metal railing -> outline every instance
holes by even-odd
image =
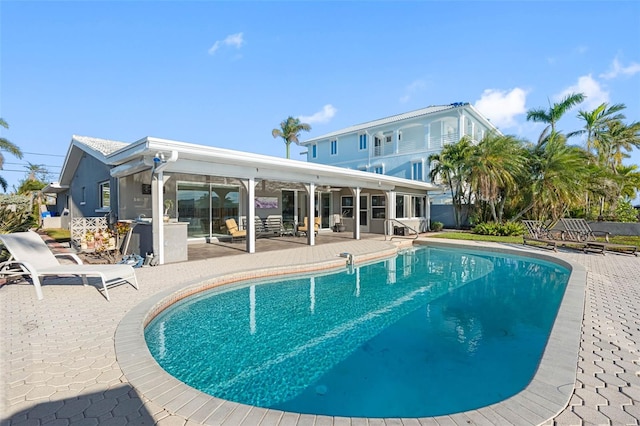
[[[396,237],[401,238],[410,238],[414,240],[419,237],[419,232],[415,229],[402,222],[397,219],[385,219],[384,224],[385,240],[387,240],[387,236],[390,236],[389,241]],[[402,235],[389,231],[394,231],[399,228],[401,228],[403,231]],[[392,223],[400,224],[400,227],[395,226],[391,227]],[[408,235],[405,234],[406,230],[409,231]]]

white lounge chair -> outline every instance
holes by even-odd
[[[107,286],[129,282],[134,288],[139,289],[134,269],[130,265],[120,264],[83,264],[81,259],[73,253],[63,253],[54,255],[40,236],[32,231],[7,234],[0,234],[0,240],[12,256],[8,261],[0,263],[0,276],[30,276],[34,285],[38,301],[43,298],[41,287],[40,277],[51,276],[82,276],[83,284],[87,285],[86,276],[98,276],[101,280],[105,298],[110,301]],[[57,257],[67,257],[73,259],[77,264],[60,264]]]

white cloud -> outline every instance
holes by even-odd
[[[515,117],[526,112],[525,104],[526,102],[527,91],[520,88],[515,88],[508,92],[494,89],[485,89],[480,99],[475,102],[474,106],[497,127],[501,129],[517,126]]]
[[[330,119],[334,117],[337,111],[337,109],[330,104],[328,104],[323,107],[321,111],[317,112],[310,116],[299,116],[300,121],[304,123],[310,124],[319,123],[326,123],[330,121]]]
[[[416,93],[421,91],[426,88],[426,83],[422,80],[415,80],[405,88],[405,94],[398,100],[402,103],[407,103]]]
[[[229,35],[223,40],[219,41],[221,40],[215,42],[208,51],[209,54],[212,55],[219,49],[224,46],[234,47],[238,49],[242,47],[245,43],[242,32],[238,33]]]
[[[619,62],[618,58],[614,58],[609,71],[600,75],[601,78],[606,79],[612,79],[618,77],[619,75],[632,76],[640,72],[640,64],[636,63],[632,63],[625,67]]]
[[[554,96],[554,100],[559,101],[571,93],[582,93],[585,95],[585,99],[584,103],[580,105],[580,108],[590,110],[594,109],[603,103],[609,103],[609,92],[603,89],[598,81],[596,81],[590,74],[588,75],[579,77],[576,84],[566,88],[560,93]]]

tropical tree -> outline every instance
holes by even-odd
[[[640,148],[640,122],[635,122],[628,125],[619,120],[612,120],[607,122],[604,130],[600,135],[597,148],[597,153],[602,165],[608,167],[615,173],[618,166],[622,165],[622,160],[629,157],[628,153],[634,148]]]
[[[4,163],[4,156],[2,155],[2,151],[8,152],[20,159],[22,158],[22,153],[19,148],[4,137],[0,137],[0,170],[2,170]],[[8,184],[6,180],[0,175],[0,185],[3,189],[4,192],[6,192]],[[4,119],[0,118],[0,126],[8,129],[9,127],[7,123]]]
[[[585,124],[584,129],[569,133],[566,137],[571,137],[577,135],[586,135],[586,150],[590,152],[597,147],[600,135],[605,129],[608,122],[612,120],[623,120],[625,116],[619,113],[627,107],[623,104],[615,104],[609,107],[608,103],[603,103],[591,111],[580,110],[578,113],[578,118],[584,120]]]
[[[490,209],[491,215],[494,222],[502,222],[505,203],[509,194],[516,190],[517,179],[525,170],[525,155],[522,141],[512,136],[505,136],[494,134],[488,134],[473,149],[469,159],[470,183],[476,194],[478,199],[487,203]]]
[[[583,93],[571,93],[563,98],[560,102],[555,103],[550,106],[548,110],[540,109],[532,109],[527,112],[527,121],[539,122],[547,124],[547,127],[544,129],[538,142],[539,145],[543,144],[546,138],[557,132],[556,126],[561,117],[570,109],[584,101],[585,97]]]
[[[290,116],[288,118],[280,123],[280,128],[276,128],[272,130],[272,135],[274,138],[281,137],[284,141],[286,145],[286,158],[290,159],[290,145],[292,142],[299,143],[299,136],[301,131],[310,131],[311,127],[308,123],[303,123],[297,118]]]
[[[519,182],[521,207],[520,211],[514,216],[513,221],[526,214],[529,217],[542,220],[550,218],[556,222],[569,207],[581,201],[583,190],[592,171],[588,166],[587,152],[579,147],[568,145],[563,134],[552,131],[544,144],[531,146],[528,151],[528,172],[525,179]]]
[[[431,181],[436,183],[441,182],[445,184],[449,187],[451,193],[455,219],[456,228],[460,228],[464,221],[462,216],[463,204],[469,205],[471,200],[471,192],[467,184],[469,176],[469,160],[473,151],[473,146],[469,138],[465,136],[456,143],[445,146],[440,153],[430,155],[428,159],[433,165],[430,172],[430,177]]]

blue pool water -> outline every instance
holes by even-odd
[[[441,415],[474,409],[508,398],[523,389],[534,375],[563,296],[570,271],[550,262],[499,254],[425,247],[403,252],[395,258],[349,270],[311,277],[249,283],[208,291],[175,304],[156,317],[144,331],[152,355],[165,370],[183,382],[206,393],[235,402],[302,413],[357,417],[417,417]]]

